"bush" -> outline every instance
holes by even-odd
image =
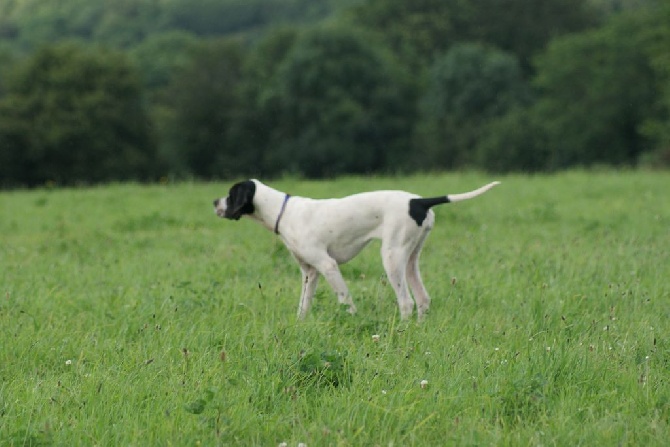
[[[551,169],[552,165],[548,148],[546,131],[533,113],[532,108],[518,108],[490,123],[484,135],[479,141],[476,149],[477,165],[489,171],[500,172],[520,171],[529,172],[545,171]]]
[[[421,119],[422,124],[418,131],[418,140],[425,159],[433,166],[445,168],[456,168],[473,163],[475,159],[474,150],[483,134],[483,129],[492,121],[503,115],[512,108],[526,103],[530,97],[529,89],[523,79],[522,72],[515,57],[506,53],[476,44],[463,44],[455,46],[443,56],[437,59],[430,70],[428,86],[422,102]]]
[[[625,165],[635,164],[641,154],[652,147],[652,141],[644,131],[645,127],[662,109],[659,105],[659,76],[652,67],[650,51],[656,38],[653,29],[659,25],[654,17],[646,14],[624,16],[614,19],[605,26],[596,30],[564,37],[552,41],[547,50],[537,61],[537,77],[535,82],[542,94],[535,110],[547,128],[552,159],[558,169],[578,165],[586,166],[602,164]]]
[[[154,146],[150,124],[142,101],[139,77],[124,55],[117,52],[89,48],[69,43],[43,48],[15,71],[9,82],[7,95],[0,103],[0,161],[0,182],[6,185],[17,184],[35,185],[50,181],[62,184],[148,178],[155,171]]]
[[[234,126],[240,109],[245,107],[240,101],[240,86],[244,61],[244,54],[238,41],[223,39],[202,42],[191,54],[191,63],[178,72],[168,88],[166,101],[174,113],[167,119],[166,137],[171,148],[165,152],[174,153],[172,171],[182,170],[189,174],[205,178],[230,177],[247,171],[249,165],[256,163],[256,155],[252,150],[240,151],[240,145],[234,138],[231,130]]]
[[[282,168],[311,177],[330,176],[343,173],[362,173],[381,170],[389,166],[399,164],[398,160],[406,156],[408,137],[412,125],[414,96],[405,74],[388,54],[365,35],[334,27],[312,30],[298,37],[294,45],[280,64],[266,88],[260,92],[260,104],[266,117],[271,114],[275,117],[265,150],[265,166],[278,171]]]

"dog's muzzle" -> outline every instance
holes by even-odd
[[[217,216],[222,218],[225,217],[225,210],[226,212],[225,205],[225,200],[217,199],[215,199],[213,203],[215,212]]]

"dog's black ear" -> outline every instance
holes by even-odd
[[[226,200],[226,208],[224,217],[229,219],[238,220],[245,214],[252,214],[255,210],[253,203],[253,199],[256,191],[256,184],[252,181],[249,180],[237,183],[231,187],[229,194]]]

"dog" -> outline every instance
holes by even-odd
[[[304,318],[310,309],[319,277],[323,276],[335,292],[339,303],[346,305],[351,315],[357,311],[338,266],[354,258],[372,239],[381,239],[381,257],[388,280],[396,294],[401,319],[407,319],[412,315],[415,301],[419,320],[423,319],[430,305],[430,298],[421,278],[418,261],[422,247],[435,221],[433,206],[467,200],[481,195],[500,183],[496,181],[470,192],[425,198],[403,191],[389,190],[366,192],[335,199],[314,199],[289,195],[269,187],[258,180],[252,179],[234,184],[226,197],[214,200],[215,213],[222,218],[238,220],[242,217],[251,218],[278,235],[299,264],[303,278],[297,318]]]

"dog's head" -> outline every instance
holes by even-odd
[[[216,214],[220,217],[235,220],[239,220],[244,214],[252,214],[255,210],[253,203],[253,199],[256,191],[256,185],[252,180],[235,183],[230,189],[227,197],[214,200],[214,206]]]

